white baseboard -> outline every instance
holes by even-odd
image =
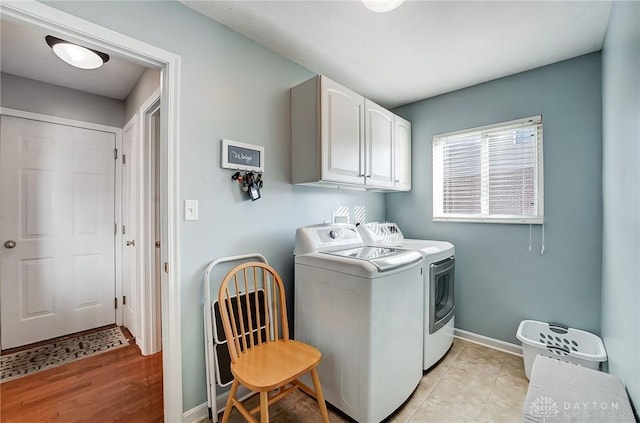
[[[522,356],[522,347],[518,345],[477,334],[456,328],[455,327],[454,334],[455,337],[461,339],[481,345],[490,348],[514,355]]]
[[[183,413],[183,423],[196,423],[208,420],[208,405],[206,402],[193,408]]]
[[[197,423],[203,421],[208,420],[209,416],[208,403],[206,402],[187,411],[183,415],[183,423]],[[229,390],[216,397],[217,411],[219,413],[224,410],[229,393]],[[250,391],[241,385],[238,389],[237,398],[243,401],[254,394],[254,392]],[[213,416],[213,422],[216,422],[216,416]]]

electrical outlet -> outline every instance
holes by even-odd
[[[333,223],[349,223],[349,216],[347,215],[345,215],[333,213],[332,216]]]

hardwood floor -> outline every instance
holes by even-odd
[[[0,423],[22,422],[79,422],[124,422],[163,422],[162,363],[162,352],[147,357],[141,356],[135,345],[129,346],[1,384],[0,389]]]

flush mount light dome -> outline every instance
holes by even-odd
[[[107,54],[103,53],[48,35],[46,39],[47,44],[51,47],[53,51],[60,59],[73,66],[82,69],[96,69],[100,67],[109,60],[109,56]]]
[[[370,10],[374,12],[381,13],[388,12],[396,8],[402,4],[404,0],[362,0],[363,4]]]

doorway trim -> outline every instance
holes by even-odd
[[[0,5],[0,11],[4,17],[49,31],[53,34],[72,41],[77,41],[88,47],[117,54],[148,67],[161,68],[161,111],[163,118],[161,122],[161,181],[161,203],[162,243],[167,247],[162,249],[162,261],[164,268],[162,275],[162,322],[164,421],[178,422],[183,420],[180,297],[179,274],[180,261],[179,228],[179,156],[179,107],[180,85],[180,56],[38,2],[4,1]]]

